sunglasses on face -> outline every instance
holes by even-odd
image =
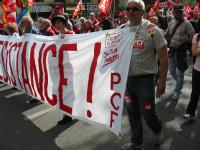
[[[126,11],[130,11],[130,10],[134,11],[138,11],[142,10],[142,8],[136,7],[126,7]]]

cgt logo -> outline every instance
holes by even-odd
[[[119,53],[119,45],[122,39],[122,37],[123,33],[121,32],[118,33],[114,32],[108,32],[106,33],[105,44],[104,59],[102,67],[104,67],[116,61],[117,59],[118,61],[120,56]]]
[[[106,47],[111,47],[116,46],[121,42],[123,33],[122,32],[120,33],[114,33],[116,32],[112,33],[107,32],[106,35],[105,47],[108,48]]]

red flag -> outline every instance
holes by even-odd
[[[27,0],[27,3],[29,7],[32,7],[34,3],[34,0]]]
[[[185,4],[185,9],[183,10],[187,13],[191,12],[192,10],[190,5],[187,1]]]
[[[78,3],[76,8],[73,14],[73,17],[71,18],[76,18],[77,17],[79,12],[81,11],[82,7],[82,0],[79,0],[79,3]]]
[[[194,12],[198,13],[200,10],[200,2],[196,3],[196,4],[194,8]]]
[[[22,9],[24,7],[21,0],[16,0],[17,7],[18,7]]]
[[[152,7],[149,12],[149,15],[155,14],[155,12]]]
[[[98,6],[99,9],[103,12],[108,12],[111,6],[112,2],[112,0],[101,0]]]
[[[160,4],[160,0],[157,0],[153,7],[151,8],[149,13],[152,14],[154,14],[157,9],[158,9]]]

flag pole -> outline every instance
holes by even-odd
[[[113,13],[112,18],[113,16],[113,20],[114,22],[114,18],[115,8],[115,0],[113,0]]]

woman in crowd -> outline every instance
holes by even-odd
[[[192,90],[191,94],[190,101],[187,107],[186,113],[183,117],[188,120],[194,120],[195,118],[195,112],[197,108],[198,100],[199,102],[200,92],[200,33],[198,33],[194,35],[192,42],[192,55],[197,57],[196,58],[193,68],[192,79]]]

